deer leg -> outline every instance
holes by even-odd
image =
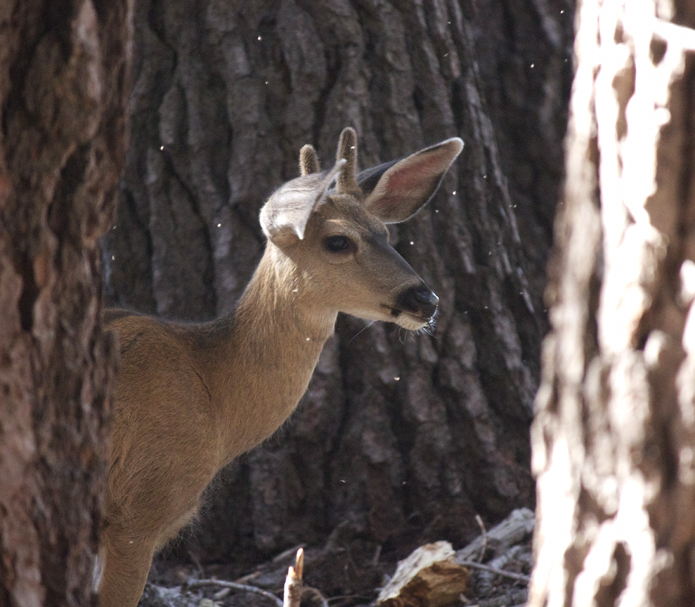
[[[128,539],[127,536],[114,537],[114,534],[106,532],[104,537],[103,568],[103,574],[99,590],[99,607],[136,607],[144,589],[154,552],[154,542],[148,539]]]

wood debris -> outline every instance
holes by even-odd
[[[422,546],[398,564],[390,582],[380,590],[376,605],[390,607],[451,607],[458,604],[473,607],[520,607],[526,602],[529,575],[532,565],[531,537],[534,526],[534,514],[528,509],[522,508],[512,512],[506,519],[489,529],[478,519],[481,535],[456,552],[448,542],[442,541]],[[310,548],[306,554],[297,546],[283,552],[254,571],[232,581],[223,581],[233,576],[216,570],[217,579],[194,579],[191,575],[184,584],[170,589],[149,583],[140,607],[200,607],[205,594],[218,604],[251,607],[298,607],[302,604],[313,607],[329,607],[328,599],[321,592],[304,583],[303,574],[309,570],[323,590],[328,589],[332,607],[351,607],[373,605],[374,588],[378,583],[378,576],[393,570],[393,560],[384,562],[381,547],[367,546],[358,557],[346,549],[352,537],[348,529],[343,535],[338,534],[322,548]],[[357,563],[365,563],[356,573],[364,577],[374,573],[374,581],[367,591],[360,589],[347,593],[336,592],[329,576],[336,571],[347,571]],[[278,595],[285,583],[284,602]],[[291,560],[295,552],[297,558],[293,564]]]
[[[467,568],[455,562],[455,552],[448,542],[441,541],[420,546],[407,558],[399,563],[393,578],[381,591],[376,603],[385,607],[442,607],[455,601],[467,589],[469,576]]]
[[[303,582],[304,552],[302,548],[299,548],[296,554],[295,562],[294,566],[289,566],[284,587],[284,594],[283,607],[299,607],[301,601],[303,586]]]

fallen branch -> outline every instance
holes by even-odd
[[[457,551],[455,557],[456,562],[479,560],[483,549],[487,552],[488,548],[497,555],[504,553],[511,547],[520,543],[533,532],[535,519],[533,512],[525,507],[513,511],[507,518],[463,548]]]
[[[212,579],[190,580],[184,585],[189,589],[194,589],[206,586],[214,586],[249,592],[261,595],[274,602],[277,607],[283,607],[283,602],[276,596],[270,592],[251,585]]]

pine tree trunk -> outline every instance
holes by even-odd
[[[537,563],[533,578],[530,606],[691,606],[695,600],[695,518],[695,332],[695,155],[695,84],[695,2],[648,2],[583,0],[580,4],[576,45],[577,69],[573,90],[563,206],[556,229],[557,245],[550,283],[552,331],[544,346],[544,370],[533,434],[534,469],[538,477]]]
[[[107,431],[107,398],[112,377],[113,347],[101,332],[100,313],[101,304],[97,239],[105,231],[113,215],[116,182],[122,166],[125,148],[125,99],[131,11],[128,1],[60,1],[25,0],[5,2],[0,9],[0,105],[2,112],[0,152],[0,603],[3,607],[76,606],[94,605],[90,579],[96,550]]]
[[[420,541],[444,538],[459,544],[477,533],[476,512],[492,522],[533,499],[528,432],[539,373],[540,341],[547,325],[541,295],[559,182],[570,69],[571,2],[554,3],[552,11],[540,0],[490,2],[446,1],[247,1],[141,0],[136,10],[136,74],[131,109],[133,140],[129,152],[117,224],[109,236],[106,256],[111,301],[137,309],[180,319],[206,319],[232,309],[264,247],[256,215],[270,191],[296,174],[297,152],[302,143],[313,142],[327,161],[342,126],[353,125],[361,136],[361,166],[389,160],[449,136],[460,135],[467,145],[436,199],[417,218],[397,229],[397,247],[441,297],[441,316],[435,337],[402,335],[397,328],[379,323],[359,334],[364,322],[341,317],[336,338],[328,343],[303,404],[279,435],[226,471],[186,547],[201,561],[242,559],[246,564],[297,543],[322,543],[334,529],[359,562],[369,561],[379,546],[383,556],[401,555]],[[335,577],[360,578],[366,572],[336,567]]]

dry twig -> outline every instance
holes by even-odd
[[[319,603],[321,607],[329,607],[328,601],[322,594],[319,590],[313,587],[305,586],[304,587],[302,592],[302,596],[309,595],[313,596]]]
[[[481,531],[482,544],[479,556],[476,560],[480,562],[483,560],[487,551],[487,531],[483,521],[480,515],[476,513],[475,518]]]
[[[284,592],[283,607],[299,607],[300,605],[303,587],[302,581],[304,561],[304,552],[302,548],[299,548],[296,553],[295,566],[289,566],[284,587]]]
[[[322,607],[328,607],[328,602],[321,592],[315,588],[303,585],[304,552],[302,548],[298,548],[294,566],[289,566],[284,587],[284,594],[283,607],[300,607],[301,599],[304,596],[309,595],[317,599]]]
[[[530,581],[530,577],[526,575],[512,572],[500,569],[487,565],[482,564],[475,561],[465,560],[467,561],[460,560],[455,561],[460,565],[489,572],[528,584]]]
[[[514,511],[503,521],[487,531],[465,547],[456,552],[456,561],[477,560],[477,555],[481,553],[481,548],[485,545],[486,552],[491,551],[499,555],[511,547],[520,543],[533,532],[534,524],[534,515],[532,511],[526,508],[521,508]]]
[[[206,586],[215,586],[254,593],[265,597],[274,602],[279,607],[283,607],[283,602],[276,596],[272,593],[254,586],[233,582],[211,579],[198,579],[189,581],[186,585],[187,588],[194,589]]]

